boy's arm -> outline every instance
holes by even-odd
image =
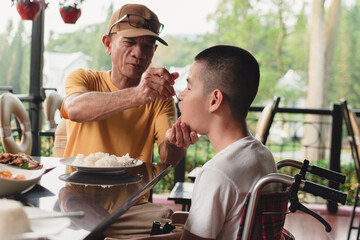
[[[213,240],[209,238],[206,238],[200,237],[186,230],[184,230],[182,235],[181,240]]]

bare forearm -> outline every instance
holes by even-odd
[[[70,120],[75,121],[81,122],[92,121],[97,121],[102,120],[117,112],[141,105],[141,103],[134,96],[135,88],[129,88],[121,90],[114,92],[91,92],[78,94],[74,94],[68,97],[65,102],[65,109],[68,115]]]
[[[184,147],[177,147],[176,145],[172,145],[164,141],[164,142],[160,144],[159,149],[159,153],[161,162],[169,164],[173,166],[176,166],[186,154],[186,148]]]

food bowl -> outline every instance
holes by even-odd
[[[36,184],[41,178],[45,171],[45,169],[44,168],[36,170],[29,170],[21,169],[17,167],[9,166],[4,164],[0,164],[0,170],[9,171],[14,175],[18,175],[20,174],[26,177],[25,178],[24,180],[15,179],[11,179],[0,177],[0,197],[3,197],[12,195],[23,192],[23,191],[27,190]]]

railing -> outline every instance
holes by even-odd
[[[356,177],[355,171],[353,167],[353,162],[350,149],[346,140],[343,136],[347,133],[342,131],[343,127],[342,118],[339,104],[333,104],[331,109],[308,109],[280,107],[277,111],[270,132],[267,145],[273,153],[276,160],[288,158],[299,160],[306,158],[312,162],[312,164],[331,169],[339,172],[346,171],[347,180],[347,184],[353,184],[351,179]],[[214,150],[206,137],[202,136],[197,144],[190,146],[187,152],[186,160],[182,161],[169,176],[166,182],[168,190],[171,189],[171,185],[178,181],[187,181],[185,177],[194,167],[203,165],[208,160],[212,158],[215,154]],[[323,153],[322,157],[315,156],[311,156],[307,153],[314,148],[313,144],[303,144],[304,130],[306,126],[312,126],[317,131],[318,141],[322,144],[315,146]],[[263,109],[261,106],[251,106],[248,118],[248,124],[251,132],[254,134],[258,116]],[[326,121],[312,122],[306,122],[306,115],[317,115],[326,117]],[[33,100],[28,97],[20,96],[21,100],[26,103]],[[328,204],[330,212],[336,211],[337,207]],[[328,182],[329,186],[338,189],[339,186],[332,182]],[[49,148],[51,147],[48,142],[40,141]],[[157,150],[154,150],[154,159],[158,158],[157,154]],[[359,116],[360,116],[360,110],[352,110]],[[325,141],[320,141],[320,139],[325,139]],[[352,191],[350,186],[348,191]]]
[[[353,161],[349,150],[347,141],[343,141],[343,133],[343,126],[342,117],[339,104],[333,104],[331,109],[308,109],[280,107],[277,111],[270,132],[267,145],[274,155],[276,161],[288,158],[299,160],[308,159],[315,165],[325,167],[338,172],[342,172],[341,165],[347,165],[346,169],[350,169],[346,176],[348,185],[355,174],[353,167]],[[203,135],[195,146],[190,146],[185,160],[175,168],[174,177],[174,182],[181,181],[188,181],[185,176],[195,167],[203,164],[212,157],[215,153],[208,141]],[[250,131],[254,134],[258,116],[264,107],[256,106],[251,106],[248,118],[248,123]],[[310,126],[315,131],[317,138],[310,144],[303,143],[305,128]],[[318,122],[306,122],[306,115],[316,115],[321,116],[323,120]],[[329,202],[328,207],[329,212],[337,212],[337,205]],[[339,189],[339,184],[330,181],[328,184],[331,188]],[[319,154],[315,156],[311,155],[314,149],[318,150]],[[359,117],[360,111],[354,111]],[[310,201],[317,201],[317,199],[311,199]]]

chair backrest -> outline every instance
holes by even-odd
[[[21,152],[30,155],[32,148],[32,141],[31,126],[28,114],[22,102],[16,96],[11,93],[3,93],[0,97],[0,134],[3,147],[5,152],[15,154]],[[16,142],[12,134],[10,123],[11,114],[15,115],[17,120],[19,122],[21,130],[21,139],[20,144]]]
[[[59,93],[55,91],[52,91],[45,99],[44,104],[44,108],[45,120],[46,120],[48,124],[50,129],[52,129],[56,128],[55,115],[56,111],[59,110],[60,112],[63,100],[63,99]]]
[[[56,128],[55,135],[53,151],[53,157],[63,157],[65,148],[67,143],[66,121],[66,120],[67,119],[62,118],[58,124]]]
[[[274,97],[274,98],[273,102],[265,106],[259,118],[256,128],[256,138],[258,138],[265,146],[269,133],[270,129],[280,101],[280,97]]]
[[[256,216],[253,224],[253,228],[252,232],[251,239],[281,239],[285,236],[289,237],[290,240],[294,237],[288,231],[283,228],[288,208],[289,193],[288,188],[286,191],[278,192],[261,193],[257,205],[256,212]],[[237,238],[238,240],[242,238],[244,228],[245,220],[247,216],[249,200],[251,194],[249,193],[247,197],[246,201],[242,210],[240,227]]]
[[[351,149],[353,158],[355,163],[356,172],[358,180],[359,182],[360,180],[360,158],[359,154],[360,142],[360,125],[354,112],[352,111],[350,106],[348,106],[347,102],[344,98],[340,100],[340,105],[343,118],[347,129],[348,139]]]

